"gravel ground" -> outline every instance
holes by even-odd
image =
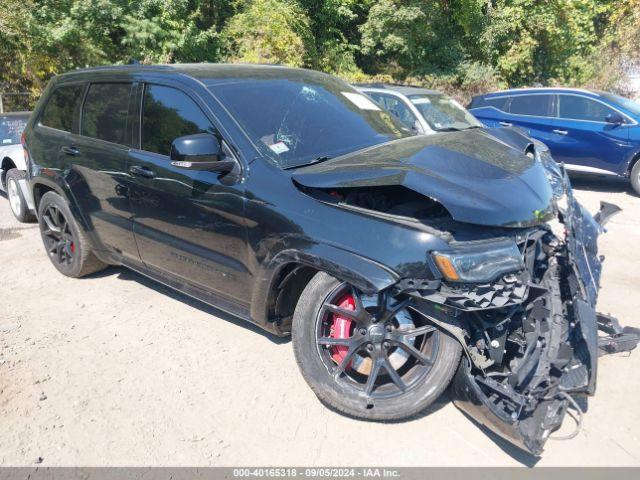
[[[6,200],[0,197],[0,465],[91,466],[267,465],[442,466],[534,465],[537,461],[482,431],[454,407],[445,396],[422,417],[404,423],[378,424],[348,419],[321,406],[296,368],[290,342],[274,337],[124,269],[112,268],[86,279],[75,280],[60,276],[44,255],[36,225],[16,223]],[[537,465],[640,465],[639,353],[601,358],[597,394],[591,401],[581,434],[571,441],[550,441]],[[595,212],[601,199],[619,204],[625,211],[610,222],[608,234],[600,238],[601,251],[607,256],[599,309],[617,315],[623,324],[640,327],[640,272],[640,198],[633,196],[624,182],[575,180],[578,198]]]

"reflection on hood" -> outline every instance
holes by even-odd
[[[378,187],[400,185],[440,202],[457,221],[492,226],[528,226],[546,221],[553,213],[553,196],[544,165],[525,155],[523,150],[513,147],[514,142],[499,140],[482,128],[428,136],[416,136],[389,142],[311,166],[298,169],[293,176],[294,181],[306,187],[333,188]]]

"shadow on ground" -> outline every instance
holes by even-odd
[[[137,273],[125,267],[113,266],[84,278],[98,278],[116,275],[118,279],[126,281],[134,281],[146,287],[190,306],[210,315],[261,335],[273,343],[278,345],[288,343],[291,337],[278,337],[264,330],[258,326],[191,297]]]
[[[527,452],[517,447],[506,440],[475,420],[463,411],[461,413],[476,426],[505,453],[513,459],[523,465],[530,468],[534,467],[541,459],[543,457],[538,457]]]
[[[285,344],[290,341],[290,337],[282,338],[274,335],[247,321],[241,319],[163,285],[155,281],[124,267],[113,266],[86,278],[98,278],[116,275],[119,280],[136,282],[159,293],[186,304],[203,312],[251,331],[264,337],[273,343],[279,345]],[[468,416],[462,412],[468,420],[474,423],[493,442],[508,455],[518,462],[528,467],[533,467],[540,459],[514,446]],[[419,413],[407,419],[396,421],[388,421],[384,423],[402,423],[416,421],[435,413],[452,401],[448,388],[434,403]],[[324,406],[335,413],[357,420],[362,420],[340,411],[320,400]]]
[[[619,177],[609,176],[594,177],[593,175],[588,175],[572,173],[570,176],[571,183],[573,188],[579,190],[583,190],[597,192],[624,193],[631,195],[635,195],[635,194],[628,179]]]

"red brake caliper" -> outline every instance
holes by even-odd
[[[345,339],[351,337],[351,327],[354,321],[338,314],[333,314],[330,335],[333,338]],[[337,363],[341,363],[344,359],[348,351],[348,346],[331,346],[332,359]],[[352,295],[345,295],[336,305],[347,310],[355,310],[355,302]]]

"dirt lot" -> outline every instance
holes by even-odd
[[[534,465],[536,461],[477,428],[445,398],[421,418],[398,424],[375,424],[348,419],[324,408],[316,399],[297,371],[290,342],[277,339],[214,309],[184,297],[127,270],[114,268],[80,281],[61,276],[45,257],[36,225],[18,224],[12,217],[7,200],[0,197],[0,465],[101,465],[431,465]],[[597,395],[591,402],[582,433],[571,441],[550,441],[539,465],[640,465],[640,381],[640,352],[630,355],[601,358]],[[618,204],[625,210],[609,224],[609,233],[600,239],[601,251],[607,256],[599,309],[617,315],[624,324],[640,327],[640,198],[631,195],[625,183],[576,180],[577,196],[594,212],[601,198]]]

